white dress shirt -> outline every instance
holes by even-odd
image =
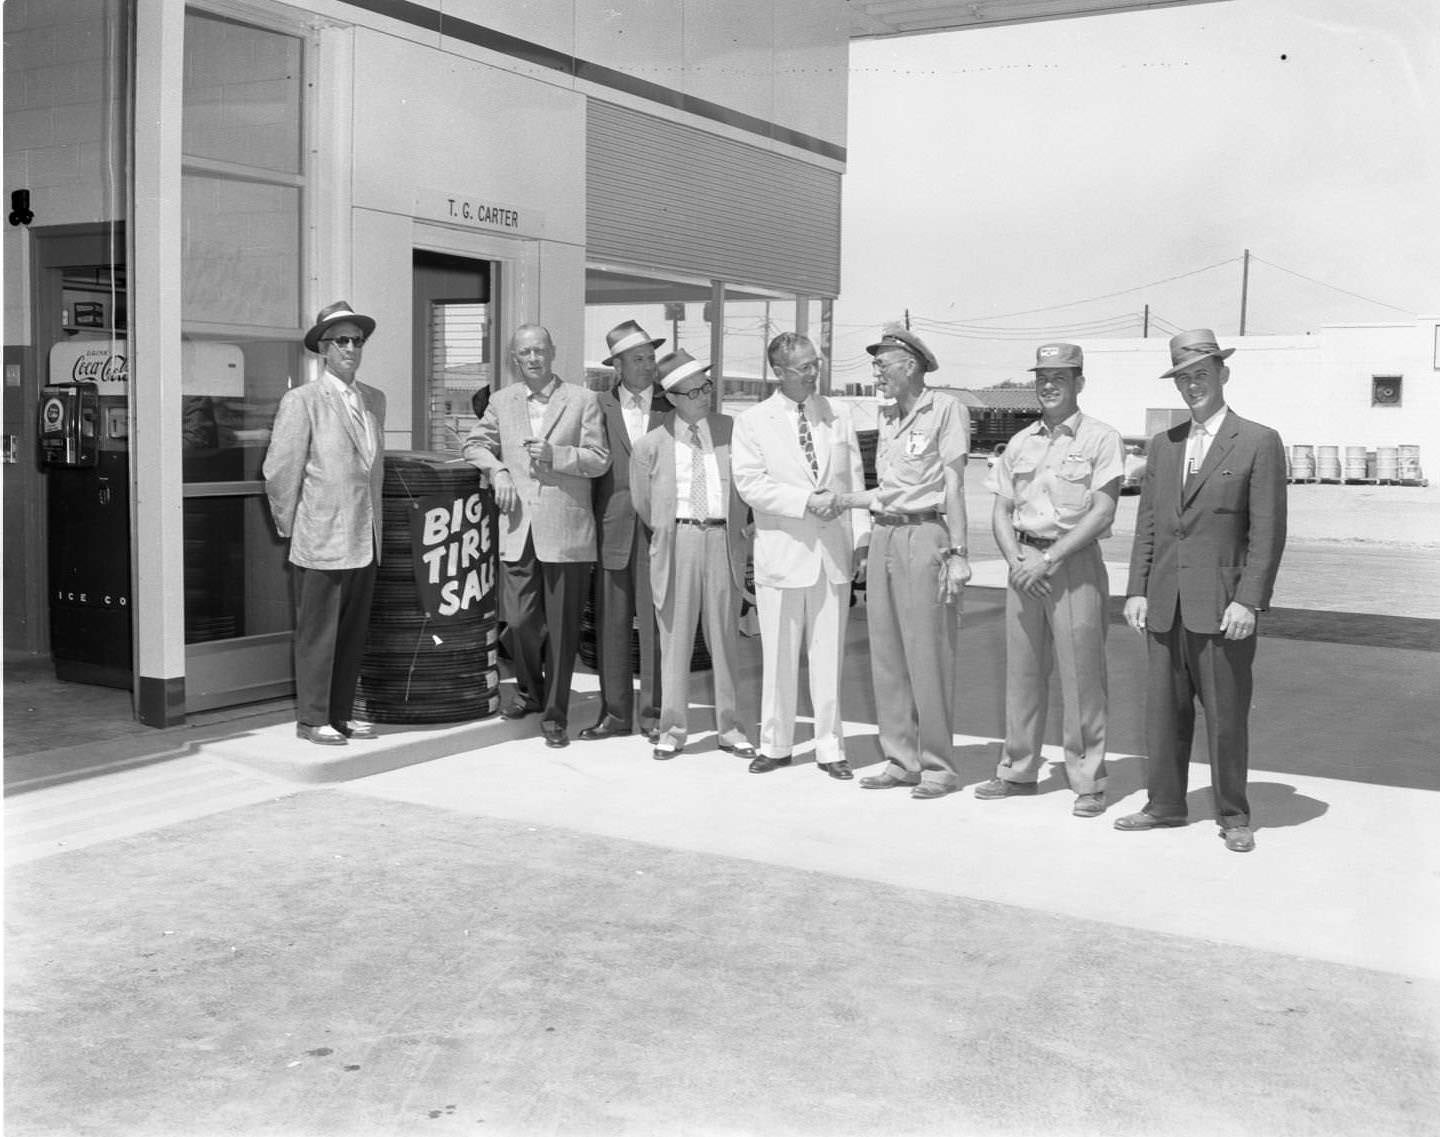
[[[690,424],[677,416],[675,422],[675,464],[677,517],[695,519],[690,500],[692,466],[694,450],[690,442]],[[708,516],[697,520],[724,519],[726,515],[725,504],[721,494],[721,478],[708,421],[702,420],[697,423],[705,472]]]
[[[1187,446],[1185,473],[1186,477],[1193,475],[1201,468],[1210,447],[1224,421],[1228,408],[1223,404],[1207,421],[1192,420]]]
[[[648,387],[636,395],[621,383],[617,391],[628,436],[632,447],[647,432],[653,397],[653,387]]]

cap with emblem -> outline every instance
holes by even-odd
[[[893,323],[885,326],[880,341],[867,346],[865,350],[874,357],[880,352],[889,349],[898,349],[906,351],[917,359],[921,364],[924,372],[929,373],[938,369],[938,362],[933,353],[918,336],[900,324]]]
[[[1028,370],[1033,371],[1055,368],[1072,368],[1083,371],[1083,353],[1080,346],[1066,343],[1045,344],[1036,350],[1036,365]]]
[[[618,356],[629,349],[644,345],[657,348],[667,341],[663,338],[652,339],[635,320],[626,320],[606,333],[607,348],[610,354],[600,362],[602,366],[613,366]]]
[[[1169,345],[1172,367],[1160,376],[1166,379],[1207,357],[1213,357],[1224,360],[1234,353],[1235,348],[1219,349],[1215,333],[1211,330],[1202,328],[1181,332],[1170,339]]]
[[[663,358],[658,364],[659,381],[664,389],[669,391],[685,379],[699,373],[709,371],[712,364],[703,364],[696,360],[685,350],[676,350]]]

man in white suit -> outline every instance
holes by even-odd
[[[289,561],[295,566],[296,625],[294,635],[298,737],[320,745],[345,745],[350,738],[375,738],[373,727],[352,717],[381,545],[385,395],[356,379],[363,348],[376,323],[341,300],[324,308],[304,338],[306,348],[324,357],[324,371],[318,378],[288,391],[280,401],[263,467],[268,501],[279,536],[290,539]]]
[[[595,393],[580,385],[562,382],[552,371],[555,349],[547,328],[524,324],[510,337],[510,366],[521,380],[494,393],[482,418],[468,435],[462,451],[464,458],[491,476],[497,506],[504,519],[500,555],[507,645],[514,669],[518,698],[500,711],[504,718],[517,719],[540,710],[542,735],[550,748],[568,746],[568,709],[580,620],[591,567],[597,555],[591,481],[605,472],[610,461],[603,416]]]
[[[806,648],[818,767],[834,779],[848,780],[854,777],[845,755],[839,697],[851,582],[864,571],[870,528],[868,512],[839,510],[836,495],[865,490],[858,440],[847,409],[816,393],[821,365],[814,343],[801,334],[786,332],[772,339],[766,355],[780,387],[770,398],[739,416],[735,425],[732,463],[736,489],[754,511],[754,574],[762,643],[763,687],[759,756],[748,766],[751,773],[766,773],[791,764],[801,643]]]

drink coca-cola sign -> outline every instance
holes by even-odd
[[[101,395],[125,395],[128,389],[129,373],[125,342],[93,342],[76,341],[58,343],[51,350],[49,383],[62,384],[78,382],[95,382]]]

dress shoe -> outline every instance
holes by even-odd
[[[747,744],[731,745],[720,743],[717,748],[723,752],[742,759],[755,759],[759,757],[758,752],[752,747]]]
[[[817,768],[825,773],[830,777],[839,780],[852,780],[854,776],[847,759],[843,758],[831,763],[817,763]]]
[[[930,800],[942,798],[953,792],[956,787],[950,787],[934,783],[926,783],[922,782],[911,789],[910,797],[919,800]]]
[[[539,706],[526,703],[522,701],[516,700],[503,707],[500,711],[501,717],[508,720],[517,720],[540,710]]]
[[[793,759],[789,756],[776,758],[761,756],[757,756],[749,763],[748,772],[755,774],[764,774],[780,768],[790,766]]]
[[[319,745],[332,746],[340,746],[348,744],[346,737],[330,725],[314,726],[303,724],[297,724],[297,737]]]
[[[652,752],[652,758],[657,761],[665,761],[676,758],[683,752],[682,748],[663,748],[656,746]]]
[[[902,787],[916,788],[918,783],[902,780],[888,773],[863,777],[858,781],[861,787],[867,789],[888,789]]]
[[[337,731],[347,739],[372,740],[377,739],[378,735],[371,723],[354,720],[350,720],[344,723],[332,724]]]
[[[1142,811],[1115,819],[1114,828],[1125,831],[1140,831],[1159,828],[1184,827],[1187,823],[1186,819],[1174,819],[1158,818]]]
[[[1246,852],[1253,851],[1255,844],[1253,830],[1248,826],[1236,826],[1223,829],[1222,834],[1227,850],[1238,852]]]
[[[1104,795],[1100,793],[1088,793],[1078,795],[1072,810],[1074,816],[1087,818],[1101,815],[1106,807]]]
[[[565,727],[554,723],[541,723],[541,730],[546,746],[550,748],[563,748],[568,746],[570,742]]]
[[[584,741],[590,741],[601,740],[613,737],[626,736],[632,734],[630,729],[621,719],[611,716],[604,716],[592,726],[584,728],[578,732],[577,739]]]
[[[1010,781],[996,777],[976,786],[974,792],[976,798],[987,800],[1004,798],[1012,796],[1023,796],[1034,795],[1037,791],[1037,784],[1033,782],[1020,782]]]

